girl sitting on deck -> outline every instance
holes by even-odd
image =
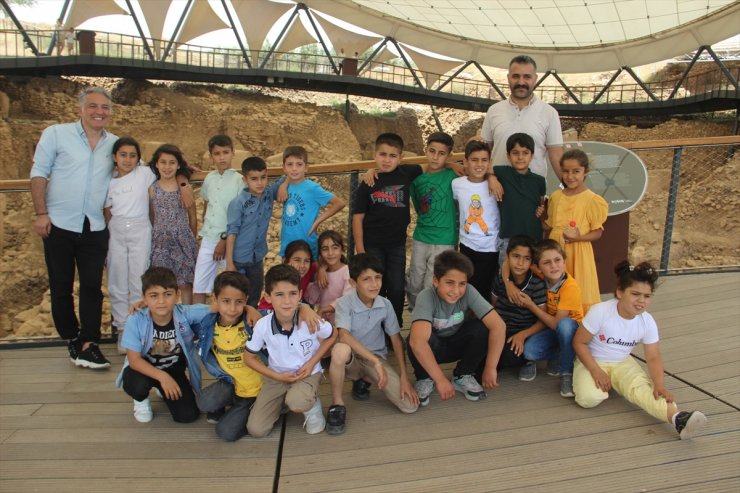
[[[657,326],[652,316],[646,311],[650,303],[658,276],[656,271],[646,262],[633,266],[624,260],[614,268],[618,278],[616,298],[593,306],[581,323],[573,340],[573,344],[577,357],[574,370],[573,387],[576,402],[583,408],[595,407],[608,398],[610,389],[614,388],[618,393],[656,418],[673,424],[681,439],[692,438],[707,421],[705,415],[698,411],[680,411],[671,392],[666,389],[664,382],[664,367],[658,344],[659,338]],[[630,355],[632,350],[642,340],[644,351],[650,378]]]

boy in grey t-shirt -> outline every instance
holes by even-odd
[[[441,253],[435,258],[433,287],[424,289],[418,296],[412,315],[412,324],[409,339],[409,357],[417,379],[415,387],[422,406],[427,405],[435,383],[443,400],[452,399],[457,389],[469,400],[477,401],[486,397],[486,393],[473,375],[485,361],[482,377],[483,386],[491,390],[498,385],[496,368],[503,348],[505,337],[505,323],[474,287],[466,285],[473,272],[473,263],[461,253],[450,250]],[[457,362],[451,381],[446,378],[438,364]],[[467,310],[472,311],[476,318],[465,321]]]
[[[354,256],[349,264],[350,281],[355,290],[337,300],[335,310],[335,325],[339,334],[339,339],[332,349],[329,373],[333,402],[327,413],[327,433],[340,434],[345,431],[346,410],[342,396],[342,389],[345,376],[353,380],[352,397],[357,400],[367,400],[369,396],[368,386],[375,383],[389,400],[404,413],[413,413],[418,409],[419,400],[408,378],[400,329],[393,307],[389,300],[379,295],[384,270],[382,262],[375,257],[362,253]],[[386,363],[387,351],[385,333],[390,337],[399,368],[400,376]]]

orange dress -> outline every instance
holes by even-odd
[[[603,223],[607,220],[608,206],[604,199],[589,189],[572,196],[565,195],[561,189],[551,195],[548,205],[548,216],[547,223],[552,229],[549,234],[549,238],[559,242],[563,247],[566,253],[566,271],[572,275],[580,287],[584,312],[592,305],[600,302],[599,284],[592,245],[590,241],[580,241],[569,243],[564,242],[563,233],[571,221],[575,221],[576,226],[582,235],[594,230],[603,229]]]

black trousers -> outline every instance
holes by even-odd
[[[478,368],[485,360],[487,356],[489,331],[479,319],[465,321],[454,335],[447,337],[439,337],[432,331],[428,342],[438,364],[444,363],[459,362],[453,372],[453,376],[475,375]],[[417,380],[429,378],[428,373],[418,361],[415,356],[412,349],[409,349],[408,354],[411,363]]]
[[[179,362],[163,370],[172,377],[181,389],[182,396],[176,400],[167,399],[159,382],[127,366],[123,373],[123,390],[136,401],[142,401],[148,397],[150,390],[154,387],[158,388],[175,422],[186,423],[194,421],[199,417],[200,411],[197,405],[194,393],[185,372],[186,364],[181,358]]]
[[[109,234],[107,229],[91,232],[89,222],[86,217],[82,233],[77,233],[52,226],[49,236],[43,240],[45,257],[48,273],[51,298],[51,313],[56,328],[61,338],[68,340],[80,337],[81,342],[99,342],[103,296],[101,288],[103,271],[108,249]],[[79,277],[79,320],[75,311],[73,296],[73,286],[75,278],[75,269]]]
[[[460,243],[460,252],[470,259],[474,266],[474,275],[467,281],[490,303],[492,296],[492,287],[493,281],[498,272],[499,267],[498,260],[498,252],[478,252]]]

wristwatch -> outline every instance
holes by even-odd
[[[228,236],[226,232],[224,232],[220,234],[221,241],[222,240],[226,240]]]

